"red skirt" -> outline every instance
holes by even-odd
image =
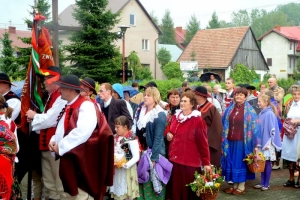
[[[10,159],[7,157],[1,154],[0,155],[0,194],[0,199],[9,200],[10,198],[13,181],[13,166]]]
[[[166,199],[169,200],[184,200],[182,199],[190,200],[199,199],[201,198],[197,197],[196,193],[192,191],[190,187],[185,185],[194,181],[194,175],[195,171],[201,172],[201,171],[200,167],[192,167],[179,164],[175,163],[171,163],[173,164],[172,173],[171,177],[167,185],[167,192]]]

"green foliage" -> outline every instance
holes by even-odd
[[[162,19],[162,23],[161,27],[162,35],[160,35],[159,39],[159,43],[162,44],[176,44],[175,37],[174,25],[173,20],[171,17],[170,11],[166,9],[164,17]]]
[[[296,67],[293,71],[293,78],[296,80],[300,80],[300,58],[298,58],[297,61]]]
[[[189,43],[197,32],[198,32],[199,29],[200,31],[200,20],[199,22],[195,15],[196,14],[193,14],[187,25],[187,28],[185,36],[184,44],[186,45],[190,44]]]
[[[150,11],[152,12],[149,14],[151,18],[157,26],[158,24],[159,26],[159,20],[157,16],[155,15],[154,11]]]
[[[38,0],[37,3],[37,8],[38,12],[42,14],[42,15],[46,17],[46,20],[44,21],[40,21],[40,25],[44,25],[45,24],[51,20],[51,12],[50,10],[51,6],[48,0]],[[31,16],[30,19],[26,18],[25,19],[25,23],[30,24],[32,24],[32,20],[33,12],[29,12],[30,16]],[[35,7],[34,5],[30,5],[32,11]]]
[[[230,77],[231,77],[236,81],[234,82],[247,83],[253,83],[253,79],[257,79],[258,77],[257,73],[255,72],[253,68],[250,70],[245,66],[241,64],[237,64],[230,72]]]
[[[171,58],[171,56],[170,52],[163,47],[164,48],[160,48],[157,54],[158,61],[161,65],[161,68],[163,68],[166,64],[170,62]]]
[[[73,73],[81,77],[90,77],[99,82],[117,82],[118,79],[117,74],[117,70],[121,69],[121,65],[118,65],[112,60],[120,54],[114,43],[118,38],[118,34],[111,31],[114,26],[119,22],[119,13],[114,14],[111,10],[107,9],[108,0],[77,0],[76,3],[77,7],[74,11],[73,16],[78,21],[82,28],[82,30],[73,33],[70,39],[71,43],[65,46],[64,50],[69,54],[66,60],[72,64],[72,73]]]
[[[138,80],[149,80],[153,79],[152,73],[149,67],[147,65],[146,67],[138,68],[136,76],[137,81]]]
[[[0,67],[1,71],[15,78],[15,74],[18,69],[18,66],[16,62],[16,57],[14,57],[14,50],[12,47],[12,40],[9,39],[9,35],[7,31],[3,34],[3,38],[0,38],[0,42],[1,42],[3,46],[3,50],[1,51],[0,58]]]
[[[175,62],[169,62],[169,63],[164,66],[163,66],[162,70],[167,78],[167,79],[171,79],[175,78],[176,79],[183,80],[183,74],[180,68],[180,67],[179,63]]]
[[[290,86],[295,84],[296,82],[297,81],[292,78],[287,78],[289,79],[279,79],[277,80],[277,84],[284,89],[285,89],[285,91],[290,88]]]
[[[214,29],[219,28],[221,27],[220,23],[218,19],[218,17],[215,11],[214,11],[212,15],[212,18],[209,22],[209,26],[208,24],[207,29]]]
[[[135,80],[136,80],[136,76],[137,72],[138,71],[142,69],[142,66],[139,58],[135,52],[136,51],[132,51],[128,57],[127,56],[127,61],[129,65],[128,67],[132,70],[132,79]]]
[[[286,14],[288,18],[286,19],[290,22],[294,22],[295,25],[300,25],[300,4],[298,3],[293,3],[293,2],[288,4],[282,5],[278,5],[276,9],[277,11],[281,11]]]

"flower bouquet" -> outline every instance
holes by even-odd
[[[263,153],[258,151],[258,148],[255,148],[254,151],[247,155],[247,156],[243,161],[247,162],[248,167],[251,172],[256,173],[260,172],[264,172],[265,164],[265,158],[263,154]]]
[[[217,170],[213,165],[212,167],[212,172],[211,174],[207,174],[202,172],[202,174],[200,174],[196,171],[194,175],[195,176],[195,180],[191,183],[190,183],[185,186],[190,186],[192,191],[196,193],[196,195],[201,197],[202,200],[213,200],[217,198],[221,184],[224,180],[224,176],[221,176],[222,171],[221,169]]]

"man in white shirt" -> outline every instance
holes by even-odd
[[[60,176],[64,185],[64,189],[68,192],[61,195],[61,199],[65,197],[68,199],[92,199],[89,194],[78,187],[80,183],[76,181],[72,183],[68,182],[63,182],[66,180],[61,177],[66,178],[64,173],[61,172],[61,170],[69,170],[62,167],[63,159],[69,158],[65,154],[69,153],[77,147],[86,142],[91,136],[96,127],[97,123],[97,118],[96,111],[94,103],[86,99],[79,94],[82,89],[81,84],[77,76],[73,75],[67,75],[60,80],[62,81],[54,82],[61,87],[60,88],[61,98],[67,102],[67,104],[64,110],[60,115],[58,119],[59,120],[56,128],[55,135],[51,139],[49,145],[50,151],[54,152],[57,158],[60,157]],[[75,185],[76,189],[75,193],[69,190]]]
[[[36,131],[39,135],[39,149],[41,153],[42,179],[46,190],[49,194],[49,199],[61,199],[61,193],[63,193],[63,187],[61,181],[59,177],[59,161],[54,158],[50,153],[48,145],[51,138],[55,133],[57,121],[58,116],[65,106],[67,102],[61,98],[59,90],[60,87],[53,82],[59,80],[61,73],[61,69],[55,66],[50,66],[47,70],[43,70],[49,74],[43,78],[45,78],[44,84],[47,91],[49,95],[43,113],[39,114],[32,110],[28,110],[26,114],[28,121],[31,121],[32,131]],[[33,181],[33,185],[34,197],[35,199],[39,198],[35,191],[38,183],[36,177]]]

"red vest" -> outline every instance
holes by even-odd
[[[39,144],[39,149],[42,151],[49,151],[48,145],[52,136],[55,134],[56,128],[57,127],[49,127],[51,128],[44,129],[40,131]],[[50,93],[50,97],[47,103],[46,102],[44,113],[46,113],[53,105],[56,100],[60,95],[60,94],[59,90],[55,90],[51,95]]]

